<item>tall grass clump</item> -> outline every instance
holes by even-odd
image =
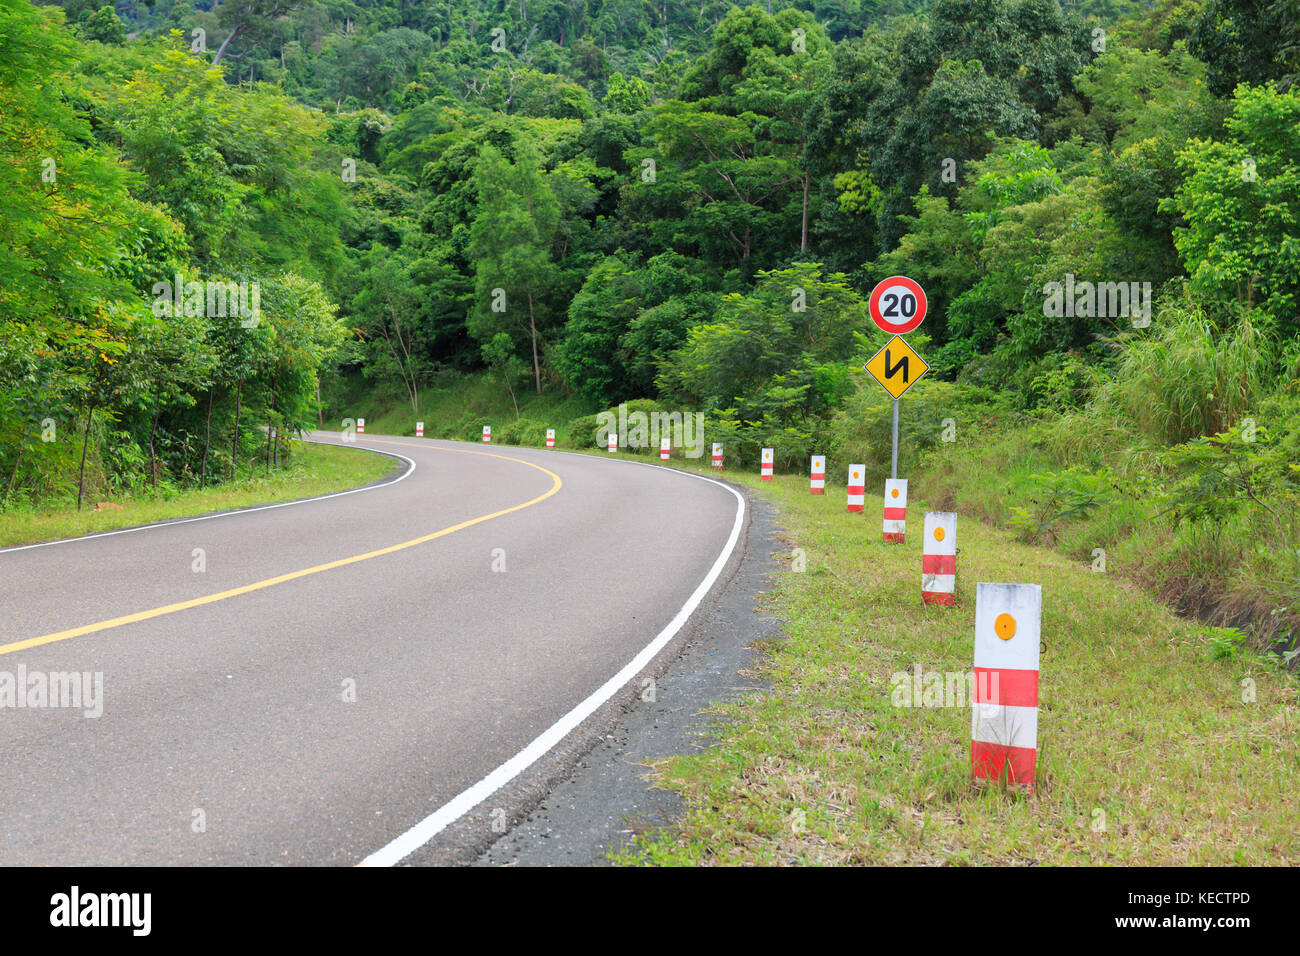
[[[1162,446],[1177,445],[1201,436],[1216,434],[1231,427],[1272,388],[1277,379],[1279,353],[1277,337],[1246,313],[1233,324],[1220,326],[1195,305],[1173,304],[1160,310],[1156,335],[1132,341],[1120,361],[1114,378],[1100,387],[1095,405],[1113,410],[1145,438]]]

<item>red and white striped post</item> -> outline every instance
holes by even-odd
[[[825,486],[825,456],[815,456],[811,456],[811,466],[810,470],[811,476],[811,493],[814,495],[823,495]]]
[[[424,423],[420,421],[416,423],[416,437],[424,437]]]
[[[546,447],[552,450],[555,446],[555,429],[547,429],[546,434]]]
[[[903,543],[905,539],[905,519],[907,495],[907,479],[898,479],[892,478],[886,480],[883,523],[883,541]]]
[[[773,481],[773,471],[774,449],[770,448],[763,448],[761,452],[760,475],[761,480],[766,481]]]
[[[723,447],[721,443],[713,443],[712,448],[712,467],[718,469],[723,468]]]
[[[358,418],[356,422],[356,430],[357,434],[364,434],[365,430],[365,418]]]
[[[661,461],[666,461],[670,459],[671,455],[671,439],[666,437],[661,439],[660,448],[660,457]]]
[[[925,604],[950,606],[954,604],[955,588],[956,514],[951,512],[925,512],[924,527],[921,594]]]
[[[864,510],[865,496],[865,464],[850,464],[849,471],[847,497],[847,507],[850,512],[860,512]]]
[[[482,429],[482,443],[491,443],[491,425],[484,425]]]
[[[971,751],[971,770],[973,779],[1007,779],[1010,784],[1032,790],[1036,763],[1041,605],[1041,586],[1031,584],[978,583],[976,601],[974,661],[976,696],[973,705]]]
[[[608,452],[612,454],[618,452],[618,439],[617,434],[613,432],[608,432]]]

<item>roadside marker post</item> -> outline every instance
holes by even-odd
[[[773,469],[774,449],[770,448],[763,448],[761,453],[760,476],[761,480],[766,481],[773,481]]]
[[[420,421],[416,423],[416,437],[424,437],[424,423]]]
[[[955,594],[956,512],[925,512],[921,587],[922,599],[925,604],[948,606],[954,605]]]
[[[555,429],[547,429],[546,434],[546,447],[552,450],[555,446]]]
[[[482,443],[491,443],[491,425],[484,425],[482,431]]]
[[[864,510],[865,496],[865,464],[850,464],[849,471],[847,498],[847,507],[849,512],[860,512]]]
[[[905,543],[907,488],[907,479],[890,478],[886,480],[883,515],[882,535],[885,542]]]
[[[365,418],[358,418],[356,424],[356,430],[357,434],[364,434],[365,430]]]
[[[1032,790],[1035,777],[1041,628],[1041,586],[1033,584],[978,583],[976,599],[974,661],[976,693],[973,705],[971,744],[971,773],[974,780],[1007,780],[1010,785]]]
[[[661,461],[666,461],[670,459],[671,455],[671,439],[666,437],[661,439],[660,448],[660,457]]]
[[[616,433],[610,432],[608,436],[608,452],[612,454],[617,452],[618,448],[618,438]]]
[[[811,493],[814,495],[823,495],[825,486],[825,456],[818,456],[814,455],[811,459],[811,466],[810,470],[811,476],[810,483]]]
[[[716,469],[722,469],[723,465],[723,447],[721,443],[713,443],[712,448],[712,467]]]

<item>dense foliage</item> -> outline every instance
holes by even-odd
[[[372,3],[241,0],[36,6],[0,0],[4,157],[0,165],[0,466],[6,499],[66,494],[82,450],[107,487],[208,480],[235,472],[263,439],[257,426],[293,430],[318,414],[318,381],[327,399],[365,381],[374,395],[419,416],[424,392],[450,374],[485,373],[515,408],[536,394],[578,395],[592,410],[636,398],[704,412],[741,454],[776,441],[793,462],[829,430],[847,445],[869,441],[879,397],[858,370],[883,339],[865,319],[865,295],[880,277],[906,272],[928,288],[931,312],[917,341],[935,370],[910,407],[944,394],[934,413],[989,399],[1021,415],[1117,415],[1131,441],[1176,447],[1232,428],[1273,401],[1291,401],[1300,353],[1300,54],[1295,0],[1173,0],[1063,4],[1055,0],[802,0],[759,6],[539,0]],[[159,315],[156,283],[258,283],[262,315],[256,323],[186,307]],[[1244,341],[1249,368],[1206,368],[1207,393],[1193,395],[1177,363],[1228,355]],[[1284,467],[1270,474],[1275,492],[1297,477]],[[913,435],[938,435],[938,422],[916,424]]]
[[[267,466],[281,457],[282,443],[261,438],[257,425],[284,435],[316,420],[317,372],[347,335],[327,286],[346,259],[338,234],[345,208],[341,183],[324,169],[319,142],[324,125],[318,115],[271,89],[233,87],[205,63],[165,41],[125,48],[76,43],[56,20],[20,0],[0,0],[0,138],[0,222],[0,500],[41,500],[143,488],[160,489],[225,479],[265,448]]]

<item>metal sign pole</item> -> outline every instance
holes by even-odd
[[[895,398],[893,402],[892,435],[891,478],[897,479],[898,449],[899,407],[899,401]]]

